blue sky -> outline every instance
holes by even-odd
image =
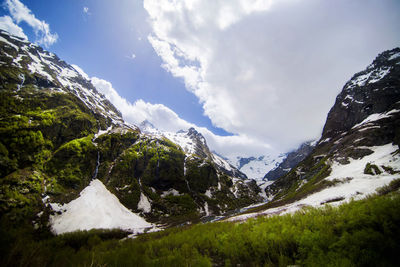
[[[356,73],[364,69],[380,52],[400,46],[400,0],[173,0],[111,1],[105,0],[2,0],[4,6],[0,11],[0,26],[24,32],[30,40],[44,46],[69,63],[77,65],[87,73],[98,90],[107,96],[121,112],[127,121],[136,123],[146,118],[162,130],[174,131],[194,126],[205,136],[210,147],[223,155],[259,156],[289,151],[305,141],[319,138],[328,112],[344,84]]]
[[[148,41],[147,36],[150,32],[150,27],[146,21],[147,14],[143,7],[143,2],[122,0],[117,5],[115,1],[67,1],[31,0],[32,1],[20,1],[27,6],[38,19],[46,21],[50,26],[51,32],[58,33],[58,40],[46,49],[56,54],[62,59],[69,63],[79,65],[90,77],[95,76],[111,82],[120,95],[131,102],[141,99],[153,103],[162,103],[172,109],[182,118],[199,126],[203,126],[220,135],[229,135],[225,130],[213,126],[209,118],[203,115],[202,106],[194,95],[185,89],[183,80],[175,78],[161,67],[162,62]],[[30,26],[23,22],[19,24],[32,42],[36,39],[35,34]],[[0,15],[8,15],[8,10],[2,8]],[[84,7],[88,7],[88,12],[84,13]]]

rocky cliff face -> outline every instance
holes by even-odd
[[[311,154],[287,174],[279,178],[271,185],[266,190],[269,195],[274,197],[274,201],[281,204],[293,202],[305,205],[319,201],[316,205],[332,202],[338,202],[346,200],[352,197],[358,198],[374,192],[376,188],[388,183],[394,179],[399,178],[400,168],[399,148],[400,140],[400,49],[396,48],[382,53],[363,71],[356,74],[347,82],[328,115],[322,136]]]
[[[169,136],[149,134],[141,131],[138,127],[124,122],[119,111],[102,95],[98,93],[85,73],[75,66],[69,65],[56,56],[35,45],[0,31],[0,215],[2,219],[9,220],[8,226],[20,223],[34,223],[37,228],[46,229],[49,216],[58,216],[54,208],[57,203],[66,203],[78,197],[80,192],[94,179],[98,179],[115,195],[124,206],[151,221],[172,224],[198,219],[203,216],[217,214],[259,201],[258,189],[235,174],[236,169],[229,170],[225,168],[225,162],[215,158],[208,148],[204,138],[192,128],[183,134],[187,141],[193,143],[193,151],[186,151],[184,145],[178,144]]]
[[[400,83],[399,78],[400,74],[399,63],[399,59],[400,47],[392,50],[383,52],[364,70],[354,75],[349,82],[346,83],[342,91],[337,97],[334,105],[328,114],[327,120],[322,133],[322,140],[334,137],[349,130],[355,125],[361,122],[372,114],[378,114],[389,110],[394,103],[400,101]]]

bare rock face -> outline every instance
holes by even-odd
[[[356,124],[361,122],[372,114],[385,112],[394,104],[400,100],[400,47],[395,49],[383,52],[364,70],[354,75],[345,85],[341,93],[337,96],[335,104],[329,112],[326,123],[323,130],[322,139],[331,138],[338,134],[342,133],[351,129]]]
[[[391,144],[397,148],[400,143],[400,47],[395,49],[383,52],[364,70],[354,75],[345,85],[341,93],[337,96],[336,101],[329,113],[323,131],[322,136],[311,153],[295,167],[286,174],[277,179],[273,184],[266,188],[266,192],[271,197],[287,202],[299,200],[326,188],[351,181],[354,177],[345,177],[341,180],[326,179],[331,173],[334,167],[346,165],[374,154],[377,148]],[[394,158],[379,166],[381,172],[386,172],[386,175],[392,175],[395,171],[388,165],[393,164]],[[396,154],[386,156],[390,158]],[[353,192],[357,193],[356,187]]]

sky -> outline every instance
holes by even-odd
[[[126,121],[137,124],[146,119],[162,130],[175,131],[193,126],[205,136],[210,148],[225,156],[255,156],[289,151],[305,141],[319,138],[328,112],[344,84],[355,73],[364,69],[380,52],[400,46],[400,1],[396,0],[155,0],[134,1],[79,0],[3,0],[0,10],[0,27],[26,38],[44,47],[69,63],[77,65],[87,73],[98,90],[107,96],[122,113]]]

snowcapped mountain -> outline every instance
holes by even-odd
[[[232,165],[245,174],[248,178],[257,180],[258,181],[262,181],[266,173],[275,168],[279,166],[280,163],[285,159],[286,155],[284,154],[275,154],[271,155],[264,155],[256,157],[243,157],[237,156],[234,158],[228,160]]]
[[[380,187],[400,178],[400,47],[395,49],[383,52],[364,70],[354,75],[345,85],[328,114],[321,138],[311,153],[286,175],[280,177],[272,184],[266,187],[266,192],[273,200],[274,205],[284,205],[281,207],[265,211],[267,213],[286,212],[296,210],[306,205],[317,206],[327,203],[338,204],[353,198],[357,199],[365,197]]]
[[[400,172],[400,47],[379,54],[373,62],[364,70],[354,75],[345,85],[328,114],[322,135],[311,152],[306,157],[287,173],[273,181],[268,181],[261,186],[270,202],[257,208],[256,212],[238,215],[228,219],[232,221],[245,220],[252,217],[267,215],[292,213],[308,206],[319,207],[327,204],[338,205],[344,202],[364,198],[373,193],[384,194],[393,191],[399,190]]]
[[[90,81],[88,77],[79,67],[70,65],[60,59],[54,54],[44,50],[39,46],[9,34],[0,29],[0,40],[4,45],[1,46],[1,65],[13,67],[26,70],[31,75],[27,75],[21,72],[13,79],[17,84],[17,91],[26,84],[34,82],[39,86],[48,90],[57,92],[72,93],[77,97],[92,111],[96,114],[101,115],[105,124],[110,122],[115,125],[123,124],[121,113],[106,99],[104,95],[99,94]]]
[[[153,223],[173,225],[199,219],[205,216],[218,215],[262,200],[259,188],[243,174],[220,157],[211,153],[203,136],[193,128],[175,133],[161,133],[148,122],[143,122],[139,127],[125,123],[119,111],[102,95],[98,93],[86,74],[79,67],[70,65],[38,46],[1,31],[0,36],[0,91],[2,104],[0,111],[0,195],[2,200],[0,210],[10,221],[21,220],[33,221],[35,228],[44,229],[50,223],[55,234],[78,229],[88,229],[93,225],[104,227],[117,227],[137,232]],[[112,220],[113,216],[126,217],[128,221]],[[27,218],[19,218],[14,214],[26,214]],[[137,224],[128,227],[127,223]],[[92,214],[90,221],[86,216]],[[108,224],[101,220],[110,220]]]
[[[163,131],[158,130],[153,124],[146,120],[139,124],[139,127],[143,133],[144,133],[159,137],[165,137],[172,141],[181,147],[189,157],[198,157],[206,159],[212,161],[217,167],[220,171],[230,176],[237,178],[244,179],[249,178],[243,173],[233,166],[223,157],[214,152],[211,152],[208,147],[206,140],[202,134],[196,131],[193,127],[188,129],[187,131],[181,130],[175,133]]]

